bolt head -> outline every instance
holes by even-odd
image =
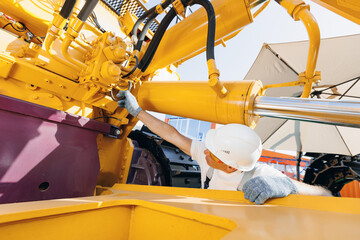
[[[110,75],[115,76],[119,76],[121,72],[121,70],[117,65],[113,65],[109,67],[109,71]]]
[[[115,135],[118,136],[121,134],[121,133],[120,129],[116,129],[114,132]]]

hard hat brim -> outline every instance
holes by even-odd
[[[257,161],[256,161],[250,166],[244,167],[246,166],[239,166],[231,161],[228,161],[228,159],[224,159],[223,156],[219,155],[219,154],[216,149],[217,149],[216,144],[217,144],[215,140],[216,138],[216,130],[214,129],[210,129],[207,133],[205,139],[205,147],[214,155],[224,163],[229,166],[241,171],[251,171],[255,166]]]
[[[238,169],[237,167],[232,164],[229,164],[227,160],[228,159],[225,159],[221,156],[220,156],[216,150],[215,136],[216,132],[215,129],[210,129],[207,133],[205,139],[205,147],[214,155],[224,163],[236,169]]]

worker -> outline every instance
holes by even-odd
[[[199,164],[201,171],[202,188],[222,190],[234,190],[243,191],[246,199],[257,204],[263,204],[267,199],[279,197],[285,197],[291,194],[314,195],[331,196],[331,192],[323,187],[309,185],[289,178],[276,169],[266,164],[259,164],[257,162],[261,155],[262,149],[261,141],[257,134],[247,126],[239,124],[229,124],[208,131],[204,143],[199,141],[192,140],[182,135],[172,126],[154,117],[148,113],[142,110],[134,96],[128,91],[120,91],[118,95],[119,99],[118,103],[119,107],[125,107],[129,113],[144,123],[150,130],[164,139],[180,148],[183,152],[189,155]]]

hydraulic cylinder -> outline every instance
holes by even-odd
[[[139,89],[138,96],[139,105],[144,109],[168,114],[196,119],[224,124],[231,123],[239,123],[254,127],[257,121],[257,117],[249,113],[253,113],[253,104],[255,97],[259,95],[262,86],[260,81],[252,81],[222,82],[228,91],[228,93],[225,97],[221,97],[209,87],[208,83],[204,81],[198,82],[144,82]]]
[[[147,82],[143,83],[138,92],[138,98],[139,104],[143,109],[178,116],[223,124],[234,123],[244,124],[254,128],[257,122],[260,117],[268,117],[311,122],[360,128],[360,101],[317,99],[271,97],[261,96],[262,85],[260,81],[243,81],[229,82],[223,81],[224,85],[229,91],[225,97],[220,97],[208,86],[207,82]]]

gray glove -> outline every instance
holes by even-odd
[[[291,194],[297,194],[297,188],[288,177],[258,176],[247,181],[244,185],[242,190],[245,195],[244,197],[250,201],[259,204],[263,204],[268,198],[285,197]]]
[[[118,102],[118,106],[121,107],[125,107],[129,113],[130,114],[135,117],[139,114],[142,109],[143,108],[139,107],[138,103],[135,97],[128,91],[120,91],[117,95],[117,96],[120,100]]]

